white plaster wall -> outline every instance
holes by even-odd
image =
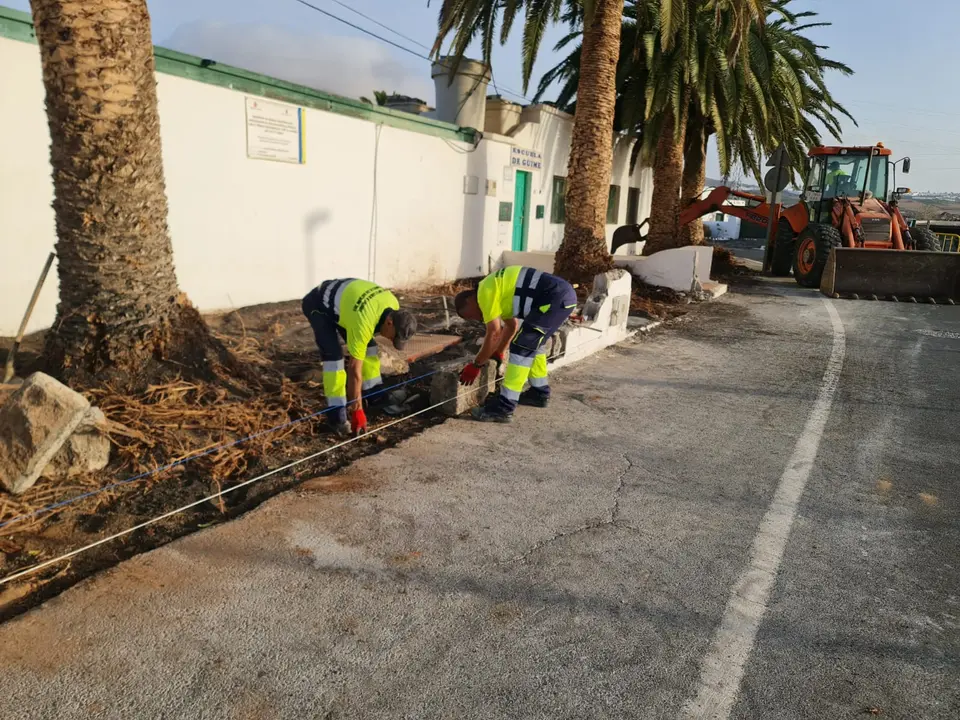
[[[370,278],[385,285],[402,286],[480,274],[500,259],[496,198],[484,193],[489,152],[497,168],[509,159],[509,144],[483,141],[479,147],[312,109],[305,110],[306,164],[300,165],[249,159],[246,154],[245,93],[158,73],[158,91],[171,238],[180,286],[202,311],[297,298],[325,278],[351,276]],[[38,48],[33,44],[0,38],[0,134],[9,140],[0,156],[0,275],[0,335],[14,334],[45,258],[55,242],[49,147]],[[31,331],[51,325],[57,302],[57,273],[52,272],[29,325]],[[478,175],[479,193],[464,195],[464,175]]]
[[[527,249],[554,251],[562,241],[563,225],[550,223],[552,178],[566,175],[572,117],[548,107],[530,109],[541,122],[522,125],[513,137],[488,135],[476,146],[309,108],[305,110],[306,164],[300,165],[249,159],[246,154],[245,93],[159,73],[158,91],[171,238],[180,286],[202,311],[298,298],[326,277],[365,277],[389,286],[407,286],[483,274],[500,265],[512,242],[512,222],[498,221],[499,202],[514,202],[514,170],[509,166],[512,145],[540,150],[544,168],[532,176]],[[48,140],[38,46],[0,37],[0,137],[7,139],[0,161],[0,335],[14,335],[45,259],[56,244]],[[653,176],[648,168],[628,175],[629,146],[616,148],[613,183],[621,186],[618,224],[607,226],[608,243],[616,227],[626,222],[628,187],[641,187],[640,222],[649,215]],[[47,328],[54,320],[58,293],[54,267],[27,329]],[[464,194],[464,176],[476,176],[478,194]],[[496,181],[496,193],[486,195],[486,180]],[[544,205],[544,219],[535,219],[535,206]]]
[[[438,281],[479,273],[487,208],[495,218],[495,199],[463,194],[463,175],[474,174],[485,149],[312,109],[305,111],[306,164],[300,165],[253,160],[246,158],[244,94],[163,74],[158,80],[171,229],[180,284],[199,308],[223,308],[299,297],[326,277],[362,276],[391,287]],[[203,107],[203,114],[222,122],[198,123],[188,107]]]
[[[49,135],[44,107],[44,94],[37,46],[0,38],[0,137],[5,139],[0,158],[0,335],[12,335],[16,332],[48,253],[53,250],[56,237],[54,215],[51,206],[53,194],[49,161]],[[34,312],[31,329],[48,326],[53,320],[58,296],[56,269],[54,264]]]
[[[710,229],[711,237],[715,240],[725,240],[738,239],[740,232],[740,219],[733,216],[724,214],[724,221],[708,220],[704,220],[703,224]]]

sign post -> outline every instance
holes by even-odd
[[[771,168],[764,176],[764,187],[770,194],[770,209],[768,219],[767,236],[763,264],[763,274],[769,274],[772,267],[772,256],[777,229],[777,223],[779,216],[779,210],[782,199],[781,194],[789,182],[789,174],[788,170],[789,160],[785,147],[782,143],[773,154],[765,165]]]

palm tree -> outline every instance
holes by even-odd
[[[40,50],[51,144],[60,297],[54,329],[47,334],[47,361],[52,373],[83,380],[108,372],[122,378],[139,374],[154,356],[178,351],[206,332],[199,315],[184,306],[177,283],[168,228],[150,22],[145,0],[30,0]]]
[[[380,106],[386,106],[389,97],[386,91],[377,90],[373,92],[374,98],[373,102],[367,96],[362,96],[359,100],[368,104]]]
[[[653,167],[654,187],[651,201],[653,209],[645,248],[661,249],[675,245],[680,208],[680,187],[683,164],[683,145],[692,90],[696,82],[690,71],[698,66],[695,54],[698,49],[696,34],[691,30],[686,5],[678,1],[628,0],[617,71],[616,131],[637,141],[633,148],[632,162],[640,161]],[[582,45],[545,74],[538,89],[538,98],[556,81],[561,83],[557,104],[564,108],[577,107]],[[714,22],[717,10],[710,2],[698,1],[699,17]],[[556,46],[558,51],[573,42],[581,34],[576,28]],[[667,7],[685,10],[679,21],[663,12]],[[727,50],[720,51],[720,59],[726,62]]]
[[[692,105],[685,146],[682,196],[685,202],[691,202],[702,192],[705,180],[707,140],[716,133],[721,173],[728,174],[732,164],[738,164],[753,172],[759,182],[762,175],[760,160],[784,143],[792,161],[794,174],[801,167],[808,148],[821,143],[821,136],[814,119],[839,141],[841,133],[839,114],[856,123],[851,114],[833,98],[826,85],[825,76],[830,69],[849,76],[853,71],[847,66],[822,56],[820,47],[802,33],[807,29],[831,25],[826,22],[804,22],[817,16],[812,10],[793,14],[789,8],[791,0],[769,3],[767,20],[762,30],[753,27],[747,37],[747,62],[725,68],[702,62],[701,67],[713,67],[714,78],[701,77],[701,87],[707,88]],[[681,229],[681,244],[696,244],[703,241],[702,224],[698,222]]]
[[[824,57],[821,52],[827,48],[816,44],[803,34],[806,29],[829,26],[830,22],[803,22],[818,15],[810,10],[794,14],[789,11],[790,0],[771,3],[769,18],[763,32],[752,31],[748,38],[750,63],[736,72],[732,93],[726,102],[726,109],[720,108],[718,112],[731,118],[726,124],[739,132],[726,134],[721,153],[721,165],[726,168],[736,161],[759,178],[762,173],[759,160],[782,143],[786,145],[795,172],[800,169],[808,147],[821,143],[821,135],[813,121],[819,122],[837,141],[842,135],[840,115],[857,124],[852,115],[834,99],[826,84],[826,75],[830,70],[849,76],[854,71],[846,65]],[[751,83],[755,89],[745,94],[742,87]],[[746,95],[746,102],[737,102]]]
[[[521,9],[525,10],[523,68],[524,92],[528,86],[534,63],[547,25],[560,20],[563,13],[575,17],[582,13],[583,33],[578,70],[578,89],[568,168],[565,233],[555,264],[557,272],[571,280],[583,280],[610,266],[611,260],[605,242],[605,217],[612,162],[612,135],[617,92],[617,74],[624,6],[624,0],[507,0],[444,0],[440,10],[438,34],[433,53],[437,56],[445,39],[452,33],[453,73],[472,41],[479,39],[484,62],[489,63],[498,22],[501,43],[507,38]],[[688,7],[704,5],[716,12],[725,9],[739,19],[741,29],[732,36],[731,51],[738,52],[740,41],[763,0],[638,0],[633,5],[638,14],[659,16],[657,27],[664,46],[670,48],[677,38],[683,36]]]
[[[816,117],[835,137],[841,132],[836,113],[851,117],[831,96],[824,82],[825,71],[833,69],[849,74],[847,66],[820,57],[819,48],[800,33],[823,23],[798,24],[800,19],[814,17],[815,13],[790,14],[787,1],[767,3],[768,21],[762,26],[754,22],[737,54],[731,58],[728,39],[740,32],[737,15],[727,11],[718,14],[704,4],[667,51],[662,40],[662,18],[642,2],[626,11],[638,10],[635,20],[624,20],[618,77],[617,130],[640,141],[634,146],[634,157],[654,166],[653,208],[645,253],[702,241],[702,223],[694,223],[683,229],[677,228],[682,197],[686,202],[701,194],[705,179],[706,147],[709,137],[716,134],[722,172],[726,174],[735,163],[759,173],[759,158],[785,141],[794,161],[799,164],[807,146],[819,143],[819,134],[811,119]],[[558,107],[575,106],[579,47],[543,76],[537,96],[559,80]],[[575,30],[557,45],[558,51],[571,43],[580,35]]]

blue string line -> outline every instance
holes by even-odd
[[[135,482],[217,452],[240,444],[267,434],[281,430],[325,414],[336,408],[328,407],[322,410],[307,416],[261,431],[231,442],[216,446],[207,450],[190,455],[168,464],[132,477],[44,507],[22,515],[16,516],[0,524],[0,530],[24,519],[36,517],[53,511],[106,491]],[[435,370],[388,387],[382,388],[365,396],[369,398],[436,374],[440,370]]]

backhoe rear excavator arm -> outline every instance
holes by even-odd
[[[688,206],[681,212],[680,219],[681,227],[712,212],[721,212],[766,228],[771,207],[764,197],[731,189],[722,185],[712,190],[707,197]],[[788,220],[795,233],[800,232],[807,225],[807,215],[805,206],[799,204],[785,210],[778,206],[777,219],[782,217]],[[725,204],[727,199],[732,196],[749,200],[759,203],[752,207]]]

